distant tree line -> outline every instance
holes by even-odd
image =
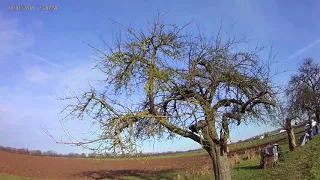
[[[64,154],[56,152],[52,150],[45,151],[37,150],[32,150],[25,148],[16,148],[0,146],[0,151],[8,152],[12,153],[28,155],[39,156],[58,157],[77,158],[114,158],[115,156],[114,154],[110,153],[97,153],[93,152],[88,154],[84,153],[72,153]],[[172,151],[162,152],[148,153],[144,153],[140,152],[136,154],[132,155],[118,155],[115,157],[123,157],[134,156],[139,157],[144,156],[142,157],[154,156],[158,156],[174,154],[182,153],[187,152],[195,152],[200,150],[202,149],[192,149],[194,150],[182,151]]]
[[[64,154],[56,152],[52,150],[45,151],[37,150],[32,150],[25,148],[16,148],[0,146],[0,151],[8,152],[13,153],[28,155],[39,156],[59,157],[64,157],[79,158],[83,158],[90,157],[91,154],[81,153],[72,153]]]

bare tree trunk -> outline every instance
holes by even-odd
[[[296,147],[296,142],[295,135],[293,129],[293,128],[286,130],[287,132],[289,144],[289,147],[290,151],[294,151]]]
[[[285,129],[287,133],[288,136],[289,146],[290,151],[294,151],[296,147],[296,142],[295,137],[294,130],[291,124],[292,119],[286,119],[285,125]]]
[[[308,110],[308,121],[310,124],[311,126],[312,122],[312,111],[310,110]]]
[[[215,128],[210,128],[210,131],[208,127],[208,126],[203,129],[204,142],[205,141],[203,145],[206,150],[209,154],[212,160],[214,173],[214,179],[217,180],[231,180],[231,174],[228,160],[226,151],[225,153],[223,144],[220,144],[221,141],[217,140],[219,139]],[[210,127],[214,127],[213,125]]]
[[[221,157],[220,149],[219,145],[213,145],[209,154],[211,158],[213,163],[214,175],[215,180],[231,180],[231,176],[230,169],[227,156],[227,153],[223,153],[223,154]]]

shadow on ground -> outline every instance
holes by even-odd
[[[233,169],[238,170],[242,169],[243,170],[253,170],[260,169],[262,168],[258,165],[253,165],[255,166],[242,166],[233,168]]]
[[[165,170],[159,171],[143,170],[132,169],[130,170],[106,170],[90,171],[82,172],[74,175],[74,176],[84,178],[91,178],[97,180],[101,180],[106,178],[109,179],[116,179],[121,180],[125,178],[123,177],[130,176],[137,177],[137,178],[145,180],[163,180],[161,179],[171,180],[173,179],[172,175],[169,175],[168,172],[173,172],[173,170]]]

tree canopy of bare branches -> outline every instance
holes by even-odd
[[[299,68],[297,74],[292,76],[290,80],[287,88],[286,93],[292,102],[296,109],[298,109],[309,114],[309,116],[314,113],[315,113],[317,121],[320,122],[320,85],[320,65],[310,58],[306,58],[303,62]]]
[[[276,104],[268,75],[268,69],[263,65],[258,53],[264,49],[258,47],[250,51],[242,51],[236,47],[247,44],[246,38],[223,38],[221,31],[210,37],[206,37],[201,34],[188,34],[184,32],[188,24],[182,27],[164,23],[163,18],[160,14],[149,26],[148,30],[137,30],[118,24],[125,33],[116,38],[115,44],[111,45],[103,40],[105,48],[101,49],[93,47],[100,55],[96,68],[98,68],[105,74],[104,87],[99,90],[93,88],[79,96],[73,96],[66,99],[75,99],[77,103],[68,105],[65,110],[69,112],[68,116],[77,118],[90,117],[99,123],[102,131],[101,135],[97,138],[89,141],[74,143],[78,145],[84,145],[96,142],[104,142],[110,150],[117,148],[123,152],[133,148],[136,142],[145,140],[154,137],[159,137],[179,135],[185,138],[189,138],[198,143],[208,152],[213,162],[215,179],[224,180],[231,179],[227,155],[227,141],[230,136],[230,125],[234,123],[238,125],[243,122],[258,121],[268,114]],[[132,104],[127,101],[119,101],[119,96],[132,97],[141,97]]]
[[[296,108],[296,107],[292,102],[286,95],[285,97],[281,97],[283,98],[278,97],[278,104],[272,118],[270,118],[271,124],[275,127],[280,127],[285,129],[287,133],[288,137],[289,147],[290,151],[294,151],[296,147],[296,142],[293,125],[292,127],[293,122],[297,123],[305,120],[304,117],[305,114],[300,110]]]

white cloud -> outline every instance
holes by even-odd
[[[320,44],[320,39],[319,39],[317,40],[316,40],[310,43],[306,46],[298,50],[298,51],[286,58],[286,60],[290,60],[295,58],[304,53],[315,46],[319,44]]]
[[[41,28],[44,24],[41,20],[37,19],[32,19],[30,25],[31,29],[34,28]]]
[[[27,80],[33,83],[40,84],[45,84],[50,80],[51,76],[47,73],[42,70],[40,70],[42,69],[38,66],[30,68],[29,68],[25,70],[25,76],[26,80]]]
[[[41,126],[47,127],[53,136],[60,140],[61,136],[63,140],[68,141],[60,125],[58,114],[65,106],[66,102],[57,100],[53,97],[64,97],[66,92],[65,86],[70,86],[72,90],[79,87],[81,88],[85,87],[88,81],[100,77],[97,73],[91,71],[92,65],[86,62],[82,64],[77,63],[76,67],[71,68],[67,71],[61,71],[60,69],[43,66],[33,66],[25,69],[24,77],[21,82],[13,86],[0,87],[0,98],[1,102],[11,103],[9,105],[0,105],[0,141],[2,141],[2,145],[15,146],[24,142],[28,142],[31,136],[37,136],[41,135],[39,141],[47,142],[48,149],[55,149],[60,152],[62,147],[57,147],[52,139],[42,131]],[[69,121],[66,125],[67,128],[73,136],[80,140],[87,135],[82,135],[82,133],[88,132],[90,125],[90,121]],[[10,141],[6,141],[7,137],[12,137],[16,137]],[[33,86],[31,83],[41,84],[43,86]],[[32,148],[30,144],[23,144],[27,148]],[[43,149],[43,147],[35,147],[33,148]],[[71,147],[68,151],[75,151]],[[12,140],[16,142],[15,144],[11,144]],[[42,144],[36,144],[39,146]]]
[[[31,20],[23,26],[21,24],[17,19],[11,18],[5,18],[0,13],[0,62],[5,61],[11,55],[16,52],[19,52],[30,57],[34,60],[41,61],[53,67],[61,69],[66,70],[63,66],[56,64],[49,60],[43,57],[38,56],[38,55],[31,52],[27,51],[27,49],[35,45],[35,36],[33,32],[43,26],[43,22],[38,19],[33,19]]]
[[[33,58],[34,59],[39,60],[37,61],[41,61],[53,67],[61,69],[62,70],[66,70],[64,71],[68,70],[64,67],[58,64],[54,63],[47,59],[39,56],[33,53],[28,52],[24,51],[17,50],[17,51]]]
[[[5,61],[8,57],[14,53],[14,50],[18,49],[20,50],[25,49],[34,45],[34,37],[32,33],[33,32],[27,32],[25,28],[21,26],[18,20],[13,18],[7,18],[3,17],[0,13],[0,62],[1,62]]]

